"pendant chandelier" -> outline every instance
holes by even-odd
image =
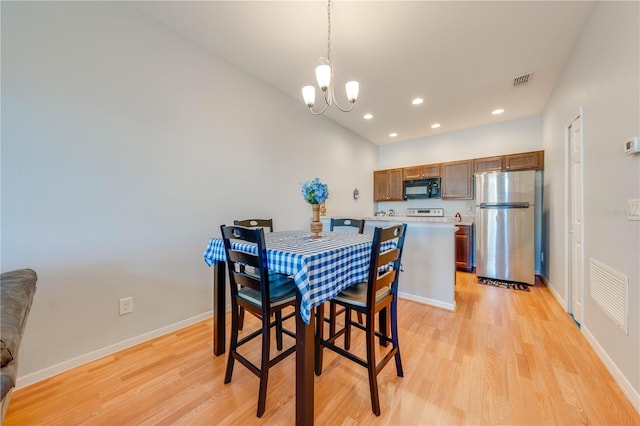
[[[328,20],[327,57],[320,57],[320,64],[316,69],[316,77],[318,85],[324,94],[325,106],[319,111],[314,111],[313,107],[315,103],[315,87],[310,85],[302,88],[302,92],[305,103],[313,114],[317,115],[321,114],[330,106],[334,104],[341,112],[350,112],[357,99],[359,90],[359,81],[350,81],[345,84],[347,99],[350,104],[348,108],[344,108],[339,105],[335,98],[334,91],[334,79],[333,66],[331,60],[331,0],[328,0],[327,12]]]

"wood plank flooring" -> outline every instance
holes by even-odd
[[[405,377],[396,377],[393,363],[388,364],[379,377],[382,416],[377,417],[371,412],[366,369],[325,350],[323,375],[315,378],[315,424],[379,424],[410,425],[436,424],[599,425],[640,425],[640,417],[595,354],[568,315],[564,312],[544,285],[538,284],[525,292],[478,285],[474,274],[458,273],[456,289],[456,313],[403,300],[399,303],[400,341]],[[212,324],[209,320],[109,356],[14,392],[4,425],[130,425],[293,424],[295,408],[295,360],[293,356],[271,369],[266,411],[261,419],[255,418],[258,378],[236,362],[232,383],[223,385],[226,356],[214,357],[212,353]],[[352,347],[362,349],[363,336],[355,332]],[[247,317],[245,331],[257,325],[257,321]]]

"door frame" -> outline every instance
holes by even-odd
[[[585,283],[586,279],[585,274],[584,249],[585,244],[584,225],[584,120],[583,108],[581,106],[577,115],[565,125],[565,159],[564,163],[565,173],[565,213],[564,217],[565,229],[565,282],[567,283],[565,292],[566,302],[565,311],[573,315],[572,263],[572,252],[573,248],[571,239],[572,227],[570,211],[571,211],[571,182],[572,169],[571,152],[571,127],[576,120],[579,120],[580,128],[580,152],[581,174],[580,178],[581,182],[581,203],[580,208],[582,212],[581,232],[582,236],[582,240],[580,253],[582,281],[581,284],[581,304],[582,308],[580,318],[574,318],[579,324],[583,324],[584,317]]]

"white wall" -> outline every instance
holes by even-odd
[[[40,276],[20,355],[20,375],[37,378],[86,360],[89,355],[178,323],[207,315],[212,310],[211,271],[201,258],[210,237],[219,234],[219,225],[250,216],[272,217],[278,230],[306,227],[312,212],[300,195],[300,182],[318,176],[330,186],[329,214],[368,215],[372,208],[372,171],[377,166],[377,147],[323,118],[310,115],[301,100],[289,98],[235,68],[159,24],[118,2],[2,2],[2,196],[1,215],[2,271],[30,266]],[[134,314],[118,317],[118,298],[133,296]],[[354,201],[351,193],[358,186],[361,200]]]
[[[543,114],[543,143],[545,151],[544,207],[546,264],[542,267],[550,285],[562,304],[566,304],[568,294],[567,271],[567,235],[565,205],[567,196],[565,176],[566,154],[566,128],[583,108],[584,206],[584,234],[585,282],[583,331],[634,405],[640,410],[640,222],[632,222],[625,219],[626,199],[640,197],[640,156],[623,156],[623,141],[640,133],[640,4],[636,2],[597,2],[558,84]],[[627,337],[590,298],[591,283],[588,266],[591,257],[630,277],[628,297],[630,332]]]

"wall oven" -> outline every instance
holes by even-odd
[[[403,194],[404,200],[419,199],[441,198],[441,190],[440,179],[438,176],[437,178],[433,178],[413,180],[405,180],[403,183]]]

